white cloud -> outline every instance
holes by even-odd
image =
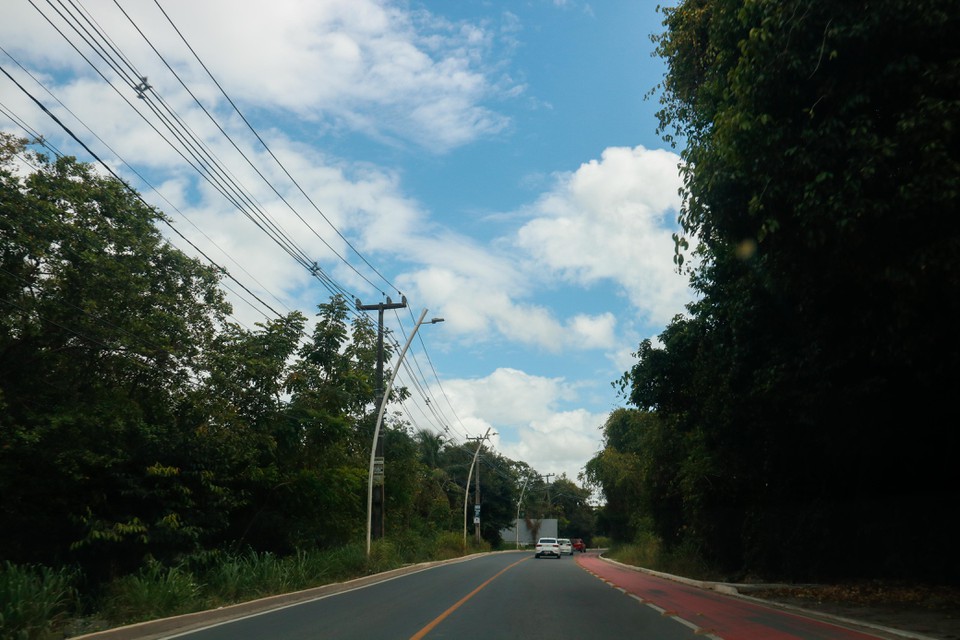
[[[529,210],[531,220],[518,231],[517,243],[540,267],[549,269],[570,281],[586,286],[602,281],[615,281],[639,312],[652,322],[668,322],[690,299],[686,278],[674,273],[672,233],[677,229],[674,219],[680,203],[677,191],[681,184],[678,169],[679,156],[665,150],[648,150],[640,146],[633,148],[607,148],[599,160],[590,160],[573,173],[560,175],[552,191],[543,195]]]
[[[584,163],[578,170],[559,176],[554,186],[524,212],[531,217],[512,237],[508,236],[488,247],[477,245],[474,241],[446,232],[436,236],[421,235],[402,241],[413,261],[426,259],[424,266],[401,276],[402,287],[442,310],[449,322],[448,329],[479,341],[503,337],[509,341],[532,345],[546,351],[603,349],[612,352],[623,349],[616,316],[609,309],[559,318],[556,310],[531,301],[544,282],[564,280],[573,292],[584,291],[598,284],[613,283],[630,302],[643,322],[667,323],[691,299],[686,277],[676,273],[672,263],[676,212],[679,206],[678,156],[667,151],[635,148],[606,148],[600,159]],[[616,306],[616,300],[609,299],[608,309]]]
[[[637,147],[612,147],[575,170],[557,177],[533,203],[496,221],[499,226],[523,219],[522,227],[497,226],[498,237],[487,244],[440,225],[408,192],[400,169],[338,157],[332,149],[346,136],[324,136],[326,153],[318,151],[301,132],[350,133],[432,152],[446,152],[503,131],[512,122],[490,106],[492,100],[511,100],[524,93],[524,69],[499,67],[497,57],[520,50],[523,28],[515,14],[503,14],[501,31],[486,22],[468,23],[443,20],[422,11],[406,12],[407,4],[368,0],[275,0],[268,5],[250,0],[166,0],[163,5],[210,69],[247,115],[270,124],[257,129],[326,217],[418,306],[447,318],[442,330],[432,333],[429,343],[522,353],[524,369],[536,370],[530,354],[605,351],[622,372],[631,364],[635,321],[666,322],[690,299],[685,279],[672,271],[672,233],[679,204],[676,154]],[[191,240],[272,304],[274,295],[311,317],[323,292],[305,270],[192,171],[62,40],[25,1],[4,8],[0,40],[26,63],[48,66],[42,80],[122,156],[137,163],[206,235],[198,234],[161,203]],[[315,232],[356,266],[359,262],[245,128],[151,3],[126,7],[186,82],[311,227],[307,227],[238,155],[108,0],[87,7],[123,50],[288,235],[340,283],[364,296],[373,289],[336,257]],[[496,449],[545,473],[566,473],[572,480],[594,452],[604,416],[578,408],[586,388],[558,376],[539,376],[503,366],[481,378],[445,380],[444,388],[471,437],[490,427],[498,431]],[[237,311],[249,325],[264,318],[238,302]],[[584,301],[585,295],[612,284],[618,292]],[[17,94],[13,108],[26,114],[32,106]],[[628,299],[639,318],[627,318],[619,307]],[[131,88],[123,89],[133,104],[143,109]]]
[[[482,436],[488,426],[498,433],[490,439],[495,449],[510,459],[525,461],[542,474],[566,474],[574,482],[583,465],[596,453],[598,429],[606,417],[580,409],[565,409],[579,400],[579,387],[562,379],[536,376],[515,369],[501,368],[482,378],[449,380],[443,383],[444,390],[457,410],[458,416],[471,437]],[[464,437],[462,429],[454,428],[455,432]]]
[[[408,261],[408,271],[395,277],[403,291],[426,301],[449,318],[449,329],[476,341],[499,337],[553,352],[563,349],[611,349],[616,341],[614,316],[606,308],[565,318],[532,298],[545,277],[559,276],[578,289],[606,280],[617,284],[643,317],[662,323],[678,312],[689,297],[684,279],[672,272],[671,217],[678,204],[677,158],[672,152],[612,147],[574,172],[560,176],[554,187],[525,211],[532,218],[507,242],[489,248],[447,231],[423,226],[427,217],[418,204],[406,197],[398,174],[370,165],[349,165],[297,144],[273,129],[261,133],[332,223],[366,253]],[[196,4],[176,0],[164,6],[226,88],[243,102],[265,109],[287,109],[337,119],[382,132],[394,127],[421,143],[441,147],[462,144],[503,124],[480,103],[491,91],[483,63],[495,37],[482,26],[447,22],[423,13],[405,13],[388,4],[364,0],[312,3],[278,0],[265,12],[260,4],[217,0]],[[286,184],[281,193],[309,223],[309,229],[263,182],[176,85],[117,12],[104,5],[93,12],[136,60],[152,60],[150,80],[162,92],[177,97],[171,101],[244,185],[253,185],[253,195],[306,252],[350,286],[366,287],[326,246],[345,256],[351,251],[291,185],[236,118],[225,121],[274,184]],[[179,157],[97,79],[87,76],[60,87],[72,104],[83,106],[78,115],[115,144],[122,157],[137,158],[153,169],[176,167],[182,176],[186,171]],[[206,203],[183,209],[202,229],[219,229],[220,245],[257,270],[265,286],[293,293],[308,281],[301,267],[270,246],[256,226],[232,214],[221,196],[202,183],[199,192],[209,194]],[[199,81],[203,73],[157,15],[130,13],[164,46],[169,62],[186,76]],[[213,102],[216,95],[208,81],[190,83]],[[222,17],[228,10],[232,20],[223,25]],[[396,121],[392,108],[405,114]]]
[[[163,7],[200,58],[234,100],[251,113],[259,109],[281,109],[320,126],[344,128],[375,137],[395,137],[441,152],[502,130],[510,120],[484,104],[488,99],[509,96],[517,87],[490,81],[495,69],[484,67],[495,47],[497,33],[478,24],[453,23],[424,12],[410,12],[392,2],[369,0],[328,0],[319,3],[300,0],[274,0],[267,5],[253,0],[168,0]],[[192,98],[187,97],[163,61],[175,69],[209,110],[226,109],[226,102],[192,54],[156,7],[147,4],[125,8],[164,57],[162,62],[121,12],[105,1],[87,8],[141,75],[166,98],[179,92],[187,100],[174,106],[179,110],[193,109]],[[74,69],[92,80],[87,104],[100,105],[105,93],[112,93],[73,49],[26,2],[4,9],[0,40],[25,61]],[[118,86],[123,85],[96,55],[80,46]],[[48,7],[44,11],[67,34],[73,33]],[[135,93],[129,86],[122,90],[133,100]]]
[[[598,430],[607,416],[591,413],[582,409],[553,413],[542,420],[518,429],[519,442],[515,444],[507,443],[502,444],[508,458],[527,461],[542,474],[553,473],[557,475],[566,474],[571,481],[577,482],[577,477],[585,465],[598,451]]]
[[[580,339],[576,340],[585,348],[599,348],[608,349],[615,345],[615,337],[616,318],[612,313],[607,312],[596,316],[591,316],[580,313],[571,320],[571,327],[575,335]]]
[[[492,36],[477,26],[451,24],[424,13],[408,13],[388,3],[369,0],[329,0],[325,2],[274,0],[267,9],[262,3],[219,0],[201,3],[171,2],[168,10],[176,22],[191,25],[187,38],[235,98],[259,108],[284,108],[306,119],[329,122],[373,136],[397,137],[443,151],[504,128],[508,119],[481,104],[496,91],[480,62],[492,45]],[[221,17],[228,11],[232,19],[225,25]],[[218,24],[218,29],[204,29],[204,25]]]

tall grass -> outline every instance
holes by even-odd
[[[345,580],[374,572],[369,567],[366,552],[365,543],[358,542],[333,549],[314,552],[322,557],[329,579],[325,583]],[[372,544],[371,551],[372,556],[376,547]]]
[[[0,638],[15,640],[32,640],[46,638],[58,622],[76,610],[77,600],[74,584],[78,576],[75,571],[63,568],[57,569],[34,565],[20,566],[5,562],[0,567]]]
[[[723,580],[721,573],[704,560],[699,550],[688,545],[666,551],[659,539],[652,535],[640,534],[633,543],[615,545],[605,553],[607,557],[630,565],[700,580]]]
[[[463,539],[461,534],[450,532],[442,532],[434,539],[433,544],[432,557],[437,560],[443,560],[455,558],[463,555]]]
[[[151,562],[137,574],[126,576],[108,585],[103,605],[103,614],[110,620],[122,623],[128,623],[159,618],[195,611],[202,608],[199,600],[200,588],[192,573],[180,567],[165,567],[157,562]]]
[[[384,571],[401,566],[404,562],[392,540],[379,540],[372,544],[369,560],[364,544],[352,544],[330,550],[300,551],[290,556],[282,557],[269,553],[250,552],[231,556],[222,556],[216,561],[198,570],[197,574],[207,606],[219,606],[272,595],[291,592]]]
[[[625,564],[657,570],[662,570],[664,559],[660,540],[651,535],[638,535],[633,544],[622,544],[616,545],[609,549],[605,555]]]
[[[219,606],[276,593],[284,588],[288,581],[281,560],[274,554],[249,552],[247,554],[223,557],[200,573],[203,588],[213,606]]]
[[[448,532],[425,538],[410,533],[373,541],[369,558],[363,541],[333,549],[303,551],[287,556],[252,551],[236,554],[212,552],[172,567],[151,561],[137,573],[119,578],[104,586],[99,599],[91,605],[93,618],[99,623],[115,626],[187,613],[314,587],[390,570],[412,563],[455,558],[464,555],[461,534]],[[19,567],[7,564],[0,570],[0,639],[39,640],[69,613],[77,613],[77,597],[71,586],[80,577],[64,570],[59,572],[43,568]],[[490,551],[489,544],[468,539],[467,553]]]
[[[612,543],[611,539],[605,536],[594,536],[590,542],[594,548],[605,549],[610,548]]]

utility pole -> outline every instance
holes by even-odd
[[[464,500],[463,546],[463,550],[466,550],[467,511],[467,507],[469,492],[469,488],[474,466],[478,457],[483,441],[487,439],[490,433],[490,426],[483,437],[467,438],[470,440],[478,440],[477,448],[469,470],[467,480],[465,485]],[[477,493],[475,497],[475,523],[477,531],[479,537],[479,503],[476,503],[476,497],[478,497],[479,490],[477,487]]]
[[[550,473],[543,476],[546,480],[546,491],[548,504],[548,508],[547,515],[549,516],[552,512],[552,505],[550,495],[550,491],[549,487],[550,487],[549,479],[557,474]]]
[[[373,523],[373,508],[374,478],[376,474],[376,446],[379,441],[379,436],[388,398],[403,359],[419,328],[423,323],[428,309],[424,309],[418,319],[399,354],[396,365],[392,372],[381,399],[373,433],[373,442],[370,453],[368,475],[366,534],[366,553],[368,560],[371,553],[371,531]],[[427,324],[434,324],[445,321],[442,318],[434,318]],[[383,465],[381,457],[380,477],[381,485],[383,482]]]
[[[378,432],[375,448],[373,502],[370,528],[373,538],[382,538],[384,534],[385,492],[385,473],[383,439]],[[376,406],[380,407],[383,402],[384,390],[384,311],[388,309],[398,309],[407,307],[407,300],[403,295],[401,303],[392,303],[390,297],[386,297],[386,303],[381,303],[370,305],[362,305],[359,299],[355,300],[357,309],[367,311],[378,310],[378,345],[376,375]]]
[[[476,468],[475,489],[475,498],[474,500],[475,508],[481,505],[480,494],[480,472],[481,466],[478,464]],[[479,516],[475,520],[475,540],[478,544],[480,541],[480,527]]]
[[[515,522],[516,538],[516,548],[520,550],[519,529],[519,522],[521,505],[523,500],[523,496],[527,483],[530,479],[530,475],[526,475],[524,479],[517,505],[517,517]]]

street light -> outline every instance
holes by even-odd
[[[366,554],[369,559],[371,548],[372,511],[373,497],[374,471],[376,452],[376,447],[387,402],[393,383],[398,372],[404,356],[420,326],[424,323],[424,318],[428,311],[424,308],[419,318],[400,353],[382,397],[379,409],[374,432],[369,465],[367,507],[366,540]],[[434,318],[426,323],[432,324],[443,322],[444,318]]]
[[[519,535],[519,523],[520,511],[524,492],[528,481],[529,481],[530,477],[528,474],[525,478],[524,483],[522,487],[517,507],[517,515],[515,523],[516,537],[516,548],[519,549],[520,548]]]

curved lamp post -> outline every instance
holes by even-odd
[[[466,551],[467,512],[467,506],[470,482],[472,477],[472,473],[481,447],[484,440],[486,440],[490,432],[491,427],[488,428],[485,434],[482,438],[478,438],[478,446],[469,470],[468,476],[465,488],[464,503],[463,534],[463,550]]]
[[[517,506],[517,515],[515,523],[516,537],[516,548],[520,550],[519,531],[519,523],[520,511],[524,492],[528,481],[529,481],[530,477],[528,474],[525,478],[521,491]]]
[[[372,511],[373,497],[374,471],[376,452],[376,445],[379,438],[380,430],[387,402],[393,383],[398,372],[404,356],[420,326],[424,324],[423,320],[428,310],[424,308],[418,320],[399,355],[397,363],[392,372],[388,383],[383,394],[377,417],[370,457],[368,483],[367,510],[366,537],[366,554],[369,559],[371,548]],[[426,323],[432,324],[443,322],[444,318],[434,318]]]

